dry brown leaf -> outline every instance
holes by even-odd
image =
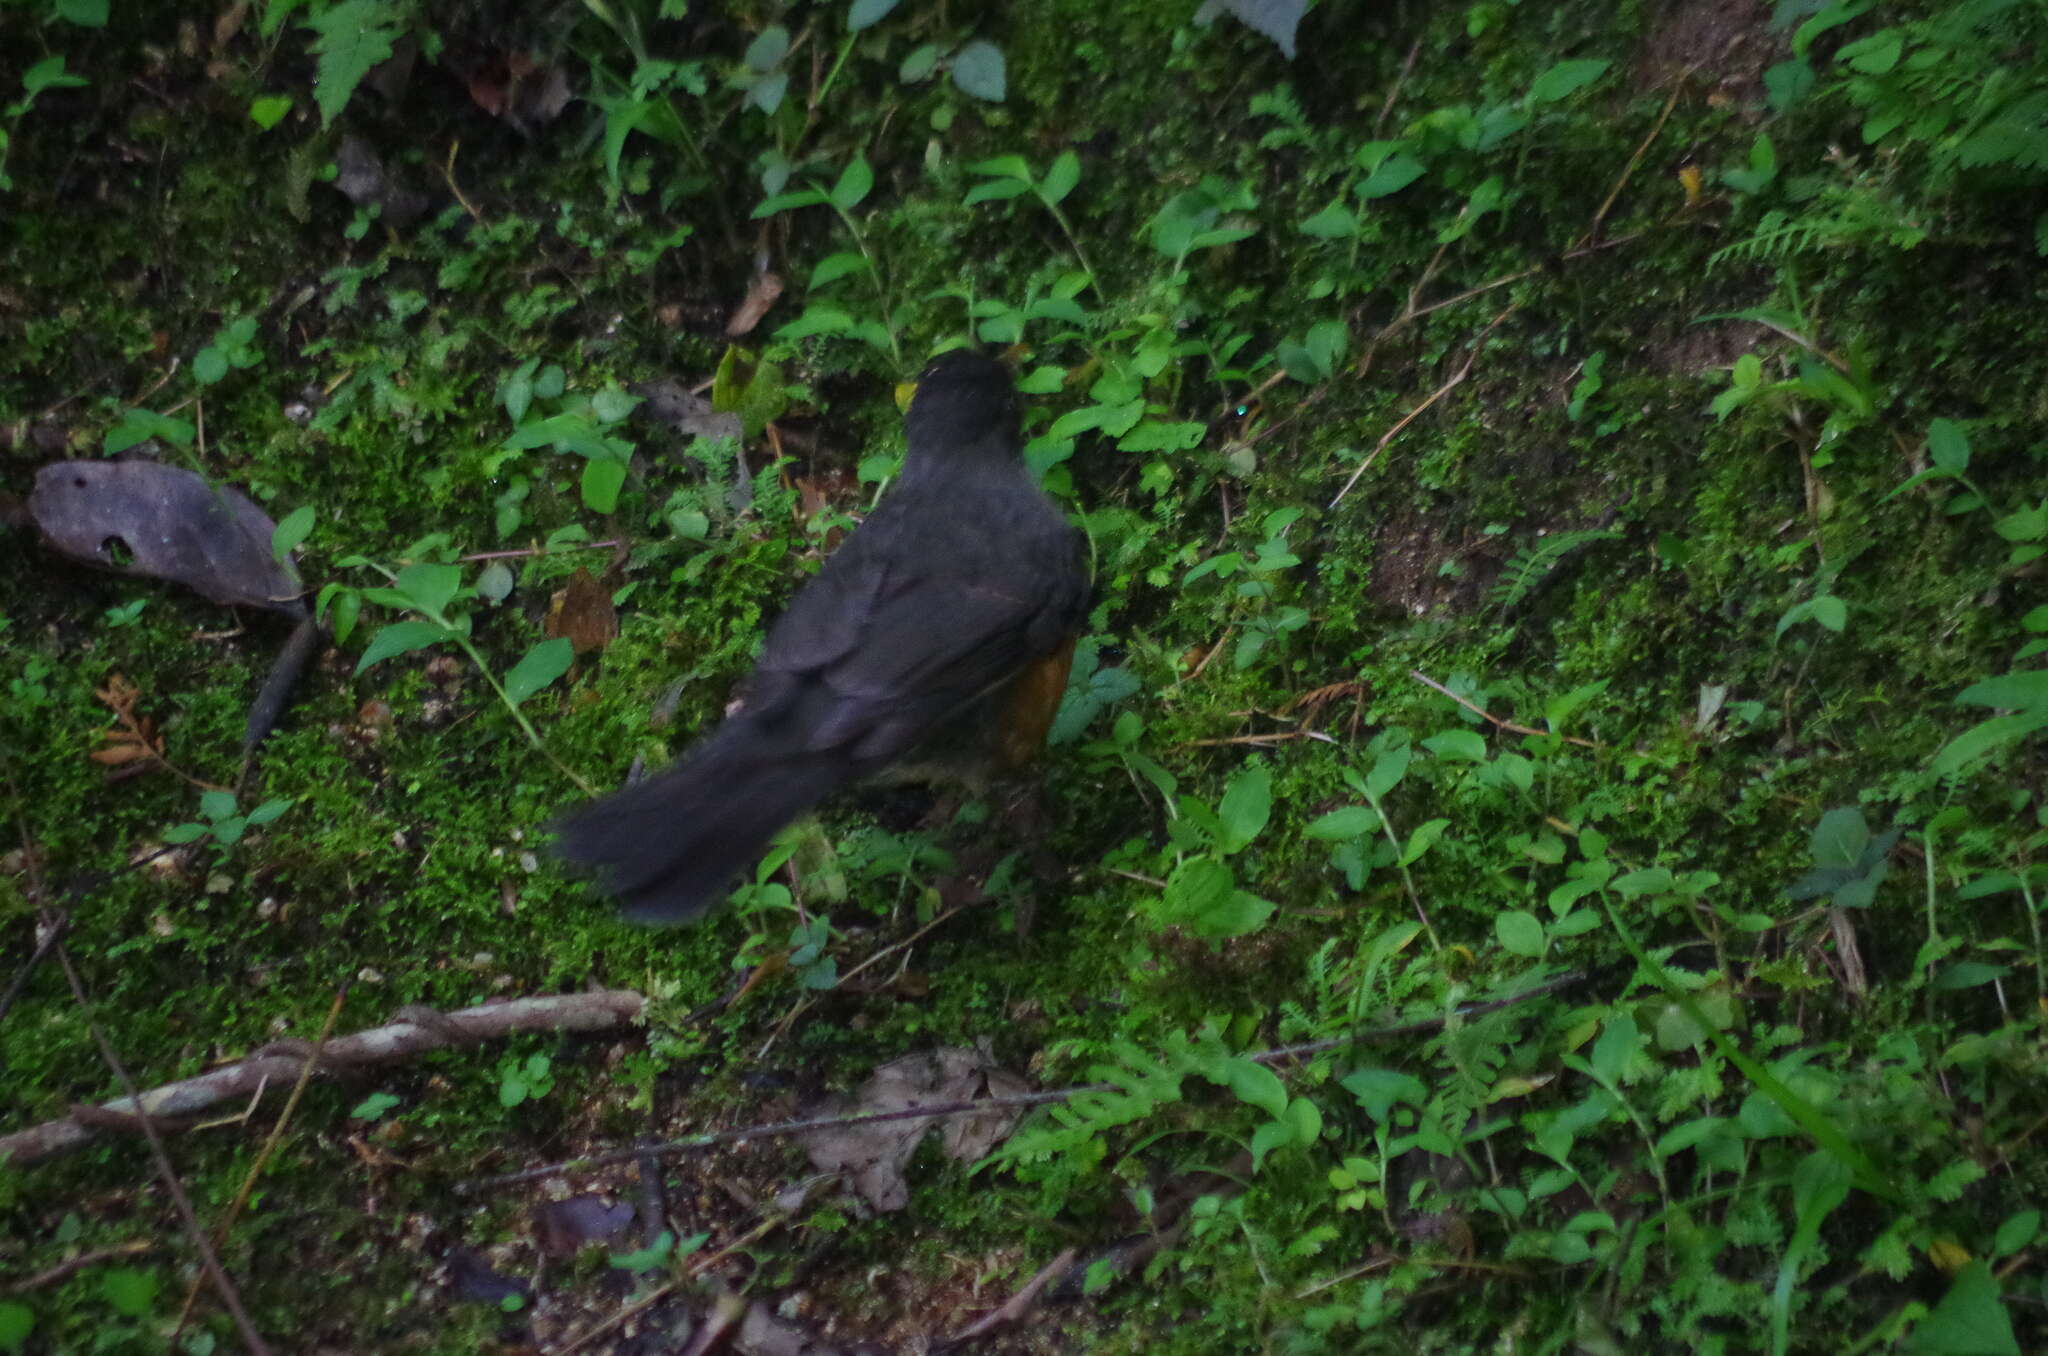
[[[878,1068],[853,1097],[833,1096],[811,1114],[831,1116],[863,1116],[1019,1093],[1027,1089],[1023,1079],[992,1066],[977,1052],[959,1047],[944,1047],[896,1059]],[[895,1211],[908,1204],[910,1191],[902,1173],[934,1120],[914,1117],[898,1121],[823,1127],[800,1138],[813,1163],[822,1170],[848,1173],[857,1192],[878,1211]],[[960,1161],[978,1160],[1009,1135],[1021,1113],[1016,1107],[994,1107],[984,1112],[945,1120],[942,1141],[946,1155]]]
[[[764,269],[751,276],[745,297],[727,324],[725,332],[728,337],[737,338],[747,335],[757,326],[785,290],[785,281],[778,273]]]
[[[602,652],[618,634],[618,620],[609,589],[585,568],[579,568],[570,578],[564,588],[552,595],[544,629],[548,638],[568,637],[577,655]]]

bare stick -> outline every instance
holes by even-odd
[[[640,1015],[645,999],[631,990],[603,990],[488,1004],[445,1015],[414,1009],[392,1024],[331,1040],[312,1061],[321,1072],[399,1062],[427,1051],[529,1031],[593,1031],[628,1025]],[[100,1109],[114,1117],[161,1117],[187,1115],[248,1095],[265,1082],[282,1083],[300,1076],[311,1054],[305,1047],[272,1046],[210,1073],[104,1103]],[[16,1168],[85,1145],[101,1131],[68,1116],[0,1137],[0,1161]]]
[[[1474,340],[1463,363],[1455,374],[1383,435],[1372,451],[1364,458],[1329,506],[1333,509],[1347,496],[1358,480],[1395,436],[1438,401],[1467,379],[1478,356],[1493,331],[1521,305],[1517,302],[1511,304],[1495,316]]]
[[[1469,710],[1502,730],[1537,737],[1549,737],[1557,732],[1539,730],[1497,717],[1418,670],[1413,670],[1410,676]],[[1566,742],[1583,747],[1597,750],[1606,747],[1596,742],[1572,736],[1557,735]]]

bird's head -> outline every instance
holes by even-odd
[[[912,449],[979,446],[994,443],[1015,450],[1021,411],[1013,378],[1007,368],[999,362],[971,349],[955,349],[932,359],[920,373],[906,417],[906,431]]]

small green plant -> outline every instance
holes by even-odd
[[[275,820],[291,807],[293,801],[287,798],[274,798],[266,801],[246,813],[239,812],[234,792],[212,790],[201,792],[199,804],[201,819],[177,824],[166,830],[163,836],[166,844],[181,845],[210,839],[218,857],[224,858],[230,849],[239,842],[249,828],[262,826]]]
[[[543,1099],[554,1089],[554,1078],[551,1059],[542,1053],[522,1058],[511,1055],[504,1056],[498,1063],[498,1098],[500,1105],[509,1109],[526,1103]]]
[[[855,211],[874,189],[874,172],[864,157],[858,156],[842,170],[830,190],[816,185],[769,195],[751,213],[757,220],[815,205],[830,205],[857,249],[827,256],[814,267],[807,288],[813,294],[855,274],[866,279],[873,293],[875,313],[864,317],[830,300],[810,300],[800,315],[777,331],[777,339],[791,340],[820,335],[843,335],[861,340],[901,361],[898,334],[905,320],[892,300],[887,271]]]
[[[65,73],[65,57],[60,54],[48,57],[28,68],[22,75],[22,95],[0,111],[0,192],[12,191],[14,183],[5,170],[14,129],[32,108],[41,94],[48,89],[85,86],[88,82],[81,77]]]
[[[533,745],[579,787],[590,790],[581,778],[555,760],[520,706],[566,673],[575,659],[572,642],[564,636],[539,641],[499,679],[472,639],[469,607],[481,597],[476,583],[465,583],[460,564],[421,559],[394,571],[356,554],[336,562],[341,568],[368,568],[387,578],[388,586],[362,588],[330,582],[316,594],[316,617],[332,616],[338,642],[345,643],[364,601],[416,615],[380,628],[365,648],[354,671],[359,675],[381,661],[444,644],[453,644],[467,656]],[[431,538],[413,546],[413,555],[450,554],[443,540]]]
[[[1230,859],[1247,849],[1265,828],[1273,810],[1271,769],[1262,762],[1253,762],[1232,776],[1215,808],[1190,794],[1179,797],[1178,812],[1168,823],[1169,853],[1174,865],[1149,913],[1155,927],[1184,929],[1196,936],[1215,941],[1246,935],[1261,928],[1274,912],[1274,904],[1240,888]]]

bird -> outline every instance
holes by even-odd
[[[1043,745],[1062,694],[1091,593],[1086,537],[1036,481],[1022,459],[1021,404],[1010,370],[992,357],[963,347],[940,354],[921,370],[905,415],[906,452],[900,472],[878,503],[771,624],[735,710],[668,768],[577,809],[556,821],[554,851],[612,895],[629,921],[662,926],[696,921],[725,898],[732,880],[757,860],[776,831],[841,788],[905,764],[976,788],[1029,762]]]

